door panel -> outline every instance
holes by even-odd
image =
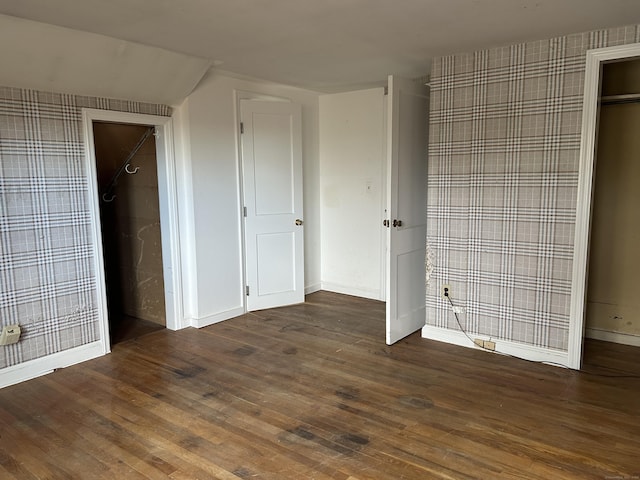
[[[250,311],[304,302],[304,245],[302,217],[303,208],[302,199],[301,109],[299,105],[290,103],[241,100],[241,120],[244,132],[241,139],[243,171],[243,186],[246,212],[245,221],[245,275],[248,287],[247,310]]]
[[[386,343],[391,344],[420,329],[425,323],[425,296],[426,204],[428,117],[428,91],[426,87],[415,82],[391,76],[389,80],[388,109],[388,170],[387,179],[389,225],[387,238],[386,319]]]
[[[255,209],[257,215],[290,214],[295,211],[294,198],[295,188],[294,167],[293,163],[296,159],[291,151],[291,138],[292,132],[291,117],[287,114],[266,114],[253,112],[252,123],[255,181]]]
[[[295,290],[295,234],[290,232],[282,233],[270,233],[257,235],[256,242],[258,266],[257,267],[257,288],[256,295],[261,296],[277,294]]]

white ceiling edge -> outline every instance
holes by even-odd
[[[192,92],[212,64],[209,60],[96,34],[65,28],[4,15],[0,15],[0,85],[46,91],[173,105],[178,105]]]
[[[207,74],[203,78],[203,82],[209,75],[213,76],[218,75],[243,81],[254,82],[258,82],[264,84],[277,85],[282,88],[289,88],[295,90],[314,93],[318,95],[327,95],[351,92],[376,88],[386,87],[388,83],[388,75],[395,75],[393,72],[389,73],[385,79],[381,81],[362,82],[360,83],[341,85],[330,87],[315,88],[311,86],[298,85],[291,83],[283,83],[278,81],[235,72],[219,68],[212,67]],[[428,79],[430,75],[426,74],[416,78],[409,78],[409,80],[421,81],[423,79]]]

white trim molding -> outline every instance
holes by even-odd
[[[195,318],[191,319],[191,326],[197,328],[202,328],[233,318],[240,316],[246,313],[244,306],[232,309],[222,312],[210,315],[200,318]]]
[[[591,50],[586,53],[585,85],[583,103],[582,126],[578,182],[572,281],[568,346],[568,366],[575,369],[581,369],[585,321],[585,310],[591,219],[593,192],[593,183],[596,159],[595,153],[599,106],[601,66],[607,62],[640,57],[640,44],[631,44]]]
[[[321,282],[321,289],[331,292],[375,300],[383,301],[383,292],[378,289],[366,289],[325,282]]]
[[[640,335],[636,335],[619,332],[611,331],[595,328],[585,328],[585,337],[587,338],[610,342],[626,345],[640,347]]]
[[[470,337],[485,340],[490,340],[495,342],[495,351],[488,350],[473,343],[463,332],[429,325],[425,325],[422,329],[422,337],[428,339],[485,351],[489,353],[503,354],[519,358],[530,361],[545,363],[556,366],[568,367],[568,357],[567,352],[554,350],[501,339],[492,338],[486,335],[474,334],[470,334]]]
[[[305,286],[305,295],[308,295],[317,292],[321,290],[321,286],[320,282],[315,284]]]
[[[187,98],[180,107],[175,107],[173,111],[174,145],[176,160],[176,180],[178,195],[178,211],[181,261],[182,289],[183,304],[182,309],[182,326],[190,326],[198,307],[196,243],[195,230],[193,181],[192,174],[192,162],[190,137],[189,102]]]
[[[91,222],[92,228],[98,303],[98,312],[101,336],[104,352],[108,353],[110,349],[107,303],[100,217],[99,194],[97,184],[97,174],[93,128],[93,121],[105,121],[125,124],[152,125],[156,126],[156,151],[158,167],[158,183],[161,224],[163,267],[164,283],[165,287],[166,327],[171,330],[177,330],[185,327],[184,323],[180,240],[178,222],[177,184],[173,140],[172,118],[171,117],[84,108],[82,112],[84,142],[86,149],[86,167],[89,174],[89,191],[91,206]]]
[[[99,357],[106,354],[102,341],[97,341],[74,348],[4,368],[0,372],[0,388],[2,388],[19,383],[41,376],[48,374],[57,369],[63,368]]]

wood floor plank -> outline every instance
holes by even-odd
[[[217,415],[217,412],[198,410],[196,403],[191,398],[186,405],[181,405],[179,399],[173,396],[170,404],[147,395],[140,389],[134,390],[126,383],[121,381],[113,385],[113,380],[106,376],[98,375],[90,370],[83,373],[95,378],[99,390],[117,393],[117,398],[110,398],[111,409],[130,422],[135,422],[134,433],[142,428],[149,429],[161,418],[169,418],[172,427],[162,432],[163,436],[178,445],[188,444],[192,451],[205,450],[211,452],[208,459],[217,461],[221,465],[235,458],[239,464],[244,456],[256,456],[268,458],[262,462],[262,468],[279,471],[283,463],[276,464],[270,457],[276,456],[278,452],[266,452],[255,436],[255,421],[251,425],[252,431],[247,430],[239,437],[234,436],[237,421],[234,417],[232,424],[228,422],[229,406],[224,405],[225,410],[224,415]],[[135,406],[134,416],[128,416],[130,412],[124,406],[125,399]],[[130,364],[127,370],[131,372],[126,381],[137,380]],[[243,468],[233,464],[226,465],[229,471],[236,471]],[[216,458],[216,447],[223,451],[225,458]],[[237,450],[235,445],[247,445],[251,446],[244,451]],[[290,463],[286,468],[292,473],[296,472],[295,465]],[[101,397],[95,397],[90,400],[95,403],[103,401]],[[179,389],[179,381],[176,385],[181,392],[188,394],[189,389]],[[223,428],[218,428],[220,418],[224,420]],[[209,391],[210,387],[206,384],[205,391]],[[190,381],[190,388],[193,388],[193,381]]]
[[[573,371],[426,340],[415,334],[390,347],[384,344],[384,303],[325,292],[316,292],[302,305],[255,312],[199,330],[158,331],[116,345],[110,355],[0,390],[0,478],[53,478],[251,479],[388,480],[407,479],[595,479],[640,477],[640,414],[639,348],[586,341],[585,373]]]
[[[147,471],[151,478],[160,478],[157,463],[173,464],[176,457],[188,464],[199,468],[201,475],[197,478],[235,478],[230,472],[201,458],[192,452],[197,443],[188,428],[179,427],[170,415],[164,417],[170,420],[164,421],[154,413],[147,411],[148,404],[140,401],[141,394],[130,398],[126,398],[126,390],[121,383],[115,389],[103,384],[105,377],[91,383],[91,391],[85,391],[80,403],[95,412],[96,423],[105,425],[108,429],[103,433],[110,441],[133,453],[138,459],[137,466]],[[83,372],[82,376],[92,375],[89,368]],[[71,379],[81,383],[83,378]],[[70,394],[74,393],[70,388],[66,390]],[[166,452],[170,452],[170,456],[165,458]],[[208,442],[214,447],[218,445]],[[161,463],[154,459],[161,459]]]
[[[210,424],[223,425],[227,432],[237,432],[245,437],[250,437],[252,445],[257,445],[260,441],[257,435],[261,434],[268,437],[271,442],[276,435],[282,434],[287,425],[296,425],[290,418],[285,416],[277,421],[272,417],[273,413],[268,412],[261,403],[260,399],[254,400],[243,393],[232,389],[232,384],[229,389],[222,385],[218,385],[219,390],[217,393],[213,392],[210,384],[206,383],[198,384],[197,379],[190,379],[190,389],[180,389],[178,385],[168,387],[172,391],[171,402],[177,406],[186,401],[185,409],[197,412],[199,418],[207,418]],[[214,413],[220,413],[214,418],[210,417],[209,405],[214,402],[220,402],[219,406],[214,408]],[[337,473],[331,468],[327,468],[332,478],[346,478],[347,475]],[[327,460],[326,458],[319,458],[308,466],[316,467]],[[287,452],[289,457],[300,457],[292,450]],[[277,450],[284,448],[285,442],[278,441]],[[279,422],[282,428],[272,426],[273,422]],[[302,456],[302,463],[307,464],[306,457]],[[238,431],[238,427],[245,427],[244,432]],[[312,452],[316,457],[319,453],[317,450]],[[216,376],[220,377],[222,372],[218,371]],[[268,418],[268,422],[262,422],[263,418]],[[274,452],[275,455],[283,452]],[[223,379],[217,379],[218,383]],[[296,443],[294,447],[300,447]],[[244,378],[237,381],[242,382]]]

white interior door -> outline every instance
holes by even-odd
[[[303,208],[301,134],[301,105],[290,103],[247,100],[241,100],[241,139],[245,209],[245,259],[247,290],[247,310],[250,311],[304,302]]]
[[[388,81],[388,139],[387,205],[388,219],[386,286],[386,342],[390,345],[423,327],[425,323],[425,298],[426,204],[428,117],[428,88],[419,83],[391,76]]]

